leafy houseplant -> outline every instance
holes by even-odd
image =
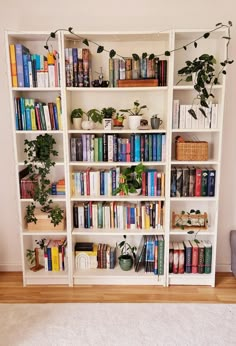
[[[28,224],[32,222],[37,223],[37,219],[35,213],[36,204],[37,202],[40,206],[41,211],[48,214],[48,218],[51,218],[51,223],[53,223],[54,227],[60,223],[63,219],[63,214],[64,212],[58,205],[52,206],[53,202],[49,197],[51,189],[50,186],[50,181],[48,177],[50,170],[56,163],[52,160],[52,157],[58,156],[58,152],[53,148],[56,142],[52,135],[46,134],[44,135],[39,135],[33,140],[28,140],[26,139],[24,143],[25,147],[24,151],[27,155],[27,159],[23,162],[29,167],[30,178],[34,185],[34,191],[32,197],[34,201],[26,207],[26,212],[25,219]]]
[[[140,121],[142,114],[142,110],[148,107],[145,105],[140,105],[139,101],[137,99],[134,103],[133,107],[128,109],[120,109],[120,112],[128,113],[129,115],[128,121],[129,125],[129,128],[132,130],[136,130],[140,125]]]
[[[102,108],[101,112],[103,117],[103,118],[110,119],[111,119],[113,115],[116,111],[117,110],[112,107],[108,107],[106,108]]]
[[[141,163],[137,165],[125,168],[122,172],[120,176],[120,180],[118,188],[115,191],[116,194],[122,192],[126,195],[134,193],[138,193],[137,189],[141,191],[142,183],[142,174],[145,170],[145,166]]]
[[[30,268],[33,271],[37,271],[44,268],[40,263],[39,265],[39,249],[44,250],[44,249],[46,238],[42,238],[41,240],[35,240],[36,244],[40,247],[35,247],[34,250],[28,249],[26,251],[26,257],[30,265],[35,264],[34,266]]]
[[[225,68],[228,63],[231,64],[233,61],[226,60],[220,63],[221,69],[217,73],[215,69],[216,61],[214,55],[203,54],[199,57],[194,59],[193,61],[187,60],[184,67],[178,70],[178,74],[184,77],[177,84],[183,80],[187,82],[193,82],[197,95],[194,99],[193,103],[199,99],[200,105],[199,109],[206,118],[206,113],[204,108],[209,108],[209,102],[214,96],[212,89],[213,89],[213,86],[218,84],[220,75],[222,74],[226,74]],[[197,115],[193,108],[187,111],[192,115],[193,118],[197,119]]]
[[[113,116],[113,123],[115,127],[119,127],[123,126],[124,119],[127,117],[122,113],[122,114],[118,112]]]
[[[84,113],[82,109],[81,108],[78,108],[74,109],[71,113],[71,123],[74,125],[75,129],[80,129],[81,127],[81,121]]]
[[[131,246],[126,240],[126,235],[123,236],[124,240],[119,243],[118,246],[120,248],[121,252],[120,256],[118,258],[121,269],[127,271],[131,269],[133,265],[133,261],[135,260],[136,256],[136,252],[137,248],[135,246]]]

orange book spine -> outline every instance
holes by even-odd
[[[12,83],[12,87],[18,87],[17,71],[16,58],[15,46],[16,45],[12,44],[10,46],[10,59],[11,73]]]

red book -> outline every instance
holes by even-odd
[[[197,243],[194,241],[190,241],[190,242],[192,246],[192,273],[198,273],[198,253],[199,255],[198,247]]]
[[[174,274],[178,274],[179,258],[179,246],[177,242],[174,242],[173,245],[173,272]]]
[[[146,194],[146,174],[144,171],[142,174],[142,195],[145,196]]]
[[[90,169],[87,169],[86,172],[86,195],[89,196],[90,196]]]
[[[38,130],[42,130],[41,120],[40,115],[40,110],[38,106],[35,106],[36,121],[37,128]]]
[[[200,197],[201,195],[201,190],[202,174],[202,170],[198,168],[196,168],[196,174],[195,189],[195,196]]]
[[[184,272],[185,255],[184,250],[184,246],[183,242],[179,242],[178,244],[179,248],[179,257],[178,264],[179,262],[178,268],[178,272],[179,274],[183,274]]]
[[[131,152],[131,148],[130,141],[131,140],[127,139],[126,144],[126,162],[130,162],[131,160],[131,154],[130,156]]]

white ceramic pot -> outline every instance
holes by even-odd
[[[112,128],[112,119],[108,118],[110,119],[106,118],[104,118],[103,121],[103,126],[104,130],[111,130]]]
[[[138,116],[134,115],[136,116],[129,116],[128,120],[129,122],[129,128],[132,130],[137,130],[140,125],[140,122],[142,118],[140,117],[142,116]]]
[[[80,118],[73,118],[73,125],[74,129],[79,130],[81,129],[81,125],[82,119]]]
[[[82,120],[81,126],[83,130],[92,130],[94,127],[94,123],[93,121],[85,120],[83,122]]]

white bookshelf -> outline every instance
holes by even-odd
[[[16,88],[11,86],[11,79],[9,49],[9,44],[21,43],[28,47],[32,53],[46,54],[44,46],[50,32],[6,32],[6,51],[8,67],[9,87],[9,93],[12,117],[12,128],[16,168],[16,182],[20,238],[24,284],[63,284],[71,286],[79,284],[115,284],[160,285],[164,286],[173,285],[215,285],[215,272],[218,220],[221,157],[225,83],[224,78],[220,84],[213,88],[218,106],[218,127],[213,129],[172,129],[172,108],[173,100],[178,99],[181,104],[191,104],[195,89],[190,84],[176,85],[179,79],[177,72],[188,58],[199,57],[202,53],[211,52],[216,58],[220,62],[226,54],[224,40],[219,40],[225,33],[221,31],[217,31],[206,40],[202,40],[197,49],[189,47],[187,51],[180,50],[163,59],[168,60],[167,86],[163,87],[97,88],[66,87],[65,72],[65,58],[64,49],[71,47],[81,47],[80,42],[71,40],[70,34],[59,33],[56,38],[49,43],[59,52],[60,60],[61,87],[52,88]],[[129,108],[135,100],[139,100],[141,104],[148,104],[148,109],[144,116],[148,118],[157,113],[164,122],[159,130],[148,130],[148,133],[166,133],[166,160],[159,162],[144,162],[145,167],[150,167],[158,169],[165,173],[165,195],[161,197],[149,197],[145,196],[127,197],[114,196],[110,197],[74,196],[71,191],[71,173],[76,170],[83,169],[89,165],[95,169],[117,167],[125,167],[138,163],[116,162],[72,162],[70,158],[70,137],[89,133],[100,135],[105,134],[120,134],[130,136],[134,131],[129,129],[126,122],[123,131],[117,130],[104,131],[101,127],[89,131],[73,129],[70,120],[70,114],[73,109],[80,107],[85,110],[112,106],[118,110],[124,108]],[[62,232],[44,231],[28,232],[24,220],[24,208],[30,200],[20,199],[18,173],[24,166],[23,144],[25,139],[32,138],[45,133],[53,134],[56,139],[59,153],[52,177],[57,178],[65,177],[66,185],[66,196],[52,198],[66,208],[66,229]],[[148,234],[164,235],[165,243],[165,266],[164,275],[159,276],[148,273],[131,271],[127,272],[120,270],[118,260],[115,270],[101,269],[93,269],[82,271],[74,270],[74,246],[77,241],[105,242],[113,246],[121,240],[123,234],[127,234],[128,240],[138,247],[142,235]],[[78,201],[119,201],[123,202],[152,201],[164,201],[165,205],[164,225],[162,229],[144,230],[135,229],[125,230],[77,229],[73,227],[73,203]],[[193,238],[184,231],[176,231],[172,229],[171,220],[172,211],[197,208],[208,212],[210,221],[209,230],[198,232],[198,238],[212,240],[212,274],[169,274],[169,243],[173,241],[180,241]],[[183,45],[207,31],[203,30],[172,30],[157,34],[150,32],[129,32],[125,33],[113,32],[77,33],[106,47],[112,47],[123,56],[130,56],[134,52],[140,54],[146,51],[158,54],[167,50],[171,51]],[[15,127],[14,104],[14,97],[30,97],[39,99],[46,102],[53,102],[57,95],[61,95],[63,131],[16,131]],[[185,167],[187,166],[208,167],[216,169],[216,192],[214,197],[170,197],[170,191],[171,167]],[[40,271],[36,273],[30,271],[25,257],[26,249],[34,246],[35,240],[44,237],[52,237],[56,238],[62,235],[67,236],[67,266],[66,271],[59,273]],[[176,161],[173,148],[174,139],[178,135],[192,137],[197,137],[210,143],[209,157],[208,161]],[[108,53],[96,54],[96,48],[91,44],[89,48],[92,54],[92,80],[98,78],[96,73],[102,66],[105,80],[109,80],[108,61]]]

